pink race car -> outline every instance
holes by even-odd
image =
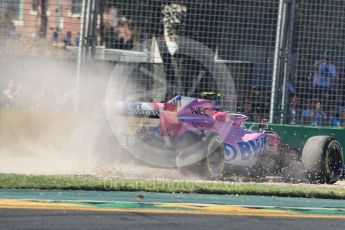
[[[186,175],[194,174],[209,179],[219,179],[226,173],[234,171],[245,171],[249,176],[262,178],[267,175],[281,175],[288,180],[292,173],[296,173],[296,169],[291,169],[292,162],[299,164],[302,172],[311,183],[334,183],[339,180],[343,172],[343,156],[341,144],[331,136],[319,136],[311,137],[306,143],[302,151],[290,149],[282,143],[277,133],[265,130],[265,125],[260,124],[256,130],[249,130],[245,128],[244,123],[248,119],[247,115],[220,111],[215,101],[189,97],[177,96],[165,103],[129,102],[117,102],[116,108],[121,110],[122,115],[128,115],[150,119],[156,119],[157,123],[153,126],[150,122],[139,127],[136,134],[132,139],[136,139],[137,147],[144,149],[143,143],[154,146],[162,152],[161,156],[170,159],[181,174]],[[146,160],[151,156],[147,155]]]

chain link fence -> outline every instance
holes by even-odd
[[[319,125],[344,126],[344,73],[344,29],[345,17],[343,13],[344,6],[342,1],[320,1],[300,0],[295,3],[292,32],[291,45],[289,60],[290,62],[288,79],[289,81],[289,112],[290,118],[287,122],[309,125]]]
[[[128,67],[126,91],[121,96],[126,100],[164,101],[177,94],[207,97],[218,101],[225,110],[247,114],[252,121],[259,122],[266,120],[276,123],[324,126],[343,126],[345,118],[344,91],[344,37],[345,21],[343,0],[230,0],[200,1],[135,0],[0,0],[1,64],[0,70],[2,91],[2,104],[14,101],[7,96],[21,95],[20,89],[24,84],[28,88],[36,84],[25,82],[30,81],[41,83],[50,76],[55,79],[42,85],[41,94],[33,92],[29,95],[43,96],[50,83],[58,81],[59,89],[54,93],[61,109],[67,101],[78,105],[89,104],[90,85],[98,85],[98,96],[93,97],[100,100],[109,76],[124,77],[113,71],[114,66],[119,63],[126,63]],[[30,108],[37,108],[32,101]],[[42,64],[42,58],[46,63],[50,60],[49,64]]]

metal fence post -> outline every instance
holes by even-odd
[[[87,3],[90,1],[86,0],[83,0],[82,3],[81,19],[80,28],[80,40],[78,50],[77,69],[75,84],[75,102],[74,109],[77,113],[78,110],[80,85],[79,87],[80,80],[81,68],[83,61],[83,60],[85,53],[85,31],[87,20],[86,21],[87,15],[85,13],[87,9]]]
[[[286,121],[286,117],[289,107],[288,108],[289,102],[288,85],[289,81],[292,71],[292,65],[291,67],[292,59],[291,61],[292,55],[291,56],[292,51],[293,29],[294,24],[295,10],[295,0],[290,0],[288,1],[287,2],[287,11],[286,18],[287,16],[286,25],[287,25],[286,30],[286,36],[284,44],[283,63],[284,66],[283,71],[283,78],[281,101],[281,112],[280,123],[282,124]]]
[[[279,83],[279,78],[281,70],[281,53],[284,39],[285,35],[285,31],[286,11],[286,1],[284,0],[279,0],[278,14],[276,31],[275,50],[274,52],[273,69],[272,79],[271,90],[270,111],[269,116],[269,122],[271,123],[275,122],[274,115],[277,109],[277,103],[279,103],[277,100],[278,92],[278,88],[277,84]]]

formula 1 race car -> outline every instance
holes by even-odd
[[[292,149],[283,144],[277,133],[265,130],[265,126],[261,123],[256,130],[245,129],[244,123],[249,118],[245,115],[221,111],[214,100],[177,96],[165,103],[131,102],[118,101],[115,106],[116,120],[121,116],[126,118],[131,117],[141,119],[141,124],[136,126],[134,134],[127,134],[126,144],[132,148],[139,149],[146,154],[143,158],[147,162],[154,162],[159,156],[170,160],[171,165],[177,168],[180,173],[188,176],[193,174],[210,179],[220,179],[226,172],[238,170],[247,171],[249,176],[260,177],[270,175],[281,175],[287,179],[290,173],[295,173],[289,167],[290,163],[294,161],[300,163],[306,179],[312,183],[334,183],[339,180],[343,172],[344,159],[341,145],[334,137],[326,136],[313,136],[305,144],[303,150]]]

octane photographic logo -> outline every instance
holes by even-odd
[[[178,152],[190,152],[200,148],[201,139],[189,145],[176,148],[177,143],[172,135],[159,133],[159,109],[153,105],[152,101],[161,102],[170,98],[166,97],[171,93],[186,96],[194,96],[206,90],[216,90],[221,93],[220,105],[224,110],[235,111],[237,102],[235,87],[230,72],[224,62],[216,61],[214,52],[200,42],[181,36],[176,36],[173,42],[165,37],[156,38],[143,42],[147,44],[152,44],[151,52],[129,52],[129,56],[137,54],[136,58],[140,57],[147,58],[144,64],[139,60],[131,61],[126,54],[122,56],[122,60],[117,63],[110,75],[105,94],[107,120],[111,130],[117,142],[138,160],[153,166],[170,168],[176,166]],[[206,151],[198,153],[197,157],[185,157],[179,165],[185,166],[197,163],[205,157]],[[198,67],[191,76],[189,71],[184,70],[195,69],[194,62]],[[225,126],[222,132],[226,132],[229,128]],[[213,86],[205,89],[205,84]],[[171,78],[171,69],[173,69],[173,78]],[[169,64],[165,63],[168,56]]]

